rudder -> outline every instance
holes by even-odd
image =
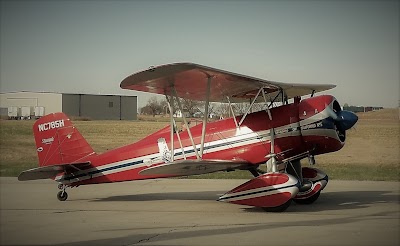
[[[61,113],[53,113],[45,116],[37,120],[33,125],[33,129],[39,161],[39,166],[48,166],[57,164],[72,163],[81,161],[84,158],[95,153],[89,144],[72,124],[69,118],[65,114],[60,112]]]

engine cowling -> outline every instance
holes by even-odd
[[[339,103],[333,96],[328,95],[324,95],[305,99],[299,103],[299,116],[302,139],[307,149],[311,151],[314,155],[336,151],[341,149],[344,145],[346,138],[346,131],[353,127],[359,118],[352,112],[342,110]]]

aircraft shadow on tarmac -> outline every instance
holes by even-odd
[[[216,200],[219,194],[223,195],[226,191],[199,191],[197,192],[171,192],[157,193],[135,194],[129,195],[113,196],[97,199],[93,201],[146,201],[169,200],[171,201],[176,200]]]
[[[268,221],[255,223],[242,223],[226,225],[206,225],[180,226],[145,228],[138,229],[157,229],[163,232],[136,233],[136,228],[129,228],[111,229],[105,231],[132,231],[132,235],[114,238],[59,244],[71,246],[80,245],[131,245],[147,243],[159,243],[171,240],[190,240],[195,237],[208,237],[221,235],[225,237],[229,235],[234,235],[238,233],[249,233],[262,230],[283,229],[290,227],[297,227],[301,228],[306,227],[339,225],[357,222],[369,221],[372,216],[380,216],[391,215],[397,213],[397,209],[391,211],[379,212],[372,211],[362,215],[357,213],[346,217],[340,216],[315,220],[315,216],[309,218],[306,216],[304,220],[273,222]],[[327,192],[323,193],[318,201],[311,205],[298,205],[294,203],[285,213],[289,213],[297,214],[302,213],[333,210],[358,209],[365,207],[373,206],[380,203],[390,203],[399,204],[399,195],[386,191],[343,191],[339,192]],[[96,200],[92,200],[93,202],[126,201],[131,202],[166,200],[214,200],[219,192],[213,191],[202,191],[200,192],[175,192],[163,193],[141,194],[122,196],[113,196]],[[279,216],[274,213],[267,213],[258,208],[243,208],[242,212],[261,213],[265,216]],[[381,245],[397,245],[392,243],[398,241],[397,235],[393,235],[393,237],[389,237]]]
[[[311,212],[332,210],[355,209],[371,206],[374,204],[383,203],[396,203],[400,204],[400,197],[398,194],[394,194],[389,191],[341,191],[337,192],[322,192],[320,198],[315,203],[308,205],[300,205],[293,202],[291,206],[284,213],[297,212]],[[176,192],[154,193],[129,195],[113,196],[91,200],[93,202],[105,202],[114,201],[129,202],[152,201],[167,200],[172,201],[176,200],[181,201],[203,201],[208,200],[212,201],[216,199],[225,192],[223,191],[200,191],[196,192]],[[249,207],[242,210],[250,212],[265,212],[259,208]]]
[[[306,216],[304,220],[273,222],[268,221],[255,223],[243,223],[233,224],[209,225],[205,224],[180,226],[143,228],[124,228],[105,230],[108,231],[133,231],[130,235],[121,237],[95,240],[65,243],[60,245],[76,246],[81,245],[139,245],[149,243],[158,243],[167,242],[170,240],[191,240],[192,238],[201,237],[207,238],[211,236],[222,236],[235,235],[239,233],[249,233],[262,230],[283,229],[290,227],[296,227],[301,228],[306,227],[339,225],[357,222],[369,221],[372,216],[380,216],[391,215],[398,212],[398,208],[392,211],[378,212],[372,211],[364,215],[357,213],[346,217],[340,216],[316,220],[315,216],[311,217]],[[372,206],[383,203],[388,203],[399,204],[399,194],[393,193],[389,191],[342,191],[338,192],[326,192],[321,194],[320,199],[313,204],[309,205],[298,205],[294,203],[284,213],[298,214],[302,213],[335,210],[358,209]],[[176,200],[181,201],[210,200],[214,200],[224,192],[214,191],[200,191],[198,192],[172,192],[128,195],[120,196],[113,196],[92,200],[92,202],[136,202],[145,201]],[[242,212],[260,213],[260,216],[280,216],[275,213],[268,213],[258,208],[243,208]],[[398,240],[397,235],[393,235],[393,237],[389,237],[380,245],[395,245]],[[149,233],[137,233],[136,229],[148,229]],[[149,232],[156,229],[160,232]]]

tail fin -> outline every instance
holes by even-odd
[[[63,113],[54,113],[45,116],[36,121],[33,126],[33,130],[39,159],[39,166],[48,166],[57,164],[72,163],[81,161],[84,158],[95,153],[91,147],[79,132],[72,124],[69,118]]]

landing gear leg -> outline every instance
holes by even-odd
[[[298,179],[303,186],[302,166],[301,168],[301,165],[300,160],[297,160],[293,161],[289,161],[286,166],[286,171],[287,173],[292,175]]]
[[[67,192],[65,191],[66,189],[66,185],[60,184],[59,183],[58,187],[61,191],[60,190],[57,194],[57,197],[59,201],[63,201],[67,200],[68,196]]]
[[[312,182],[308,181],[309,180],[303,178],[303,176],[301,164],[300,160],[296,160],[296,161],[289,162],[287,165],[286,170],[287,173],[297,177],[300,182],[301,186],[299,190],[299,192],[303,192],[307,191],[312,188]]]
[[[299,204],[310,204],[315,202],[319,197],[322,190],[324,189],[328,182],[328,176],[322,171],[315,168],[305,167],[301,168],[300,160],[292,162],[289,162],[286,169],[287,173],[291,174],[298,178],[301,183],[301,187],[299,188],[299,192],[293,200]]]

